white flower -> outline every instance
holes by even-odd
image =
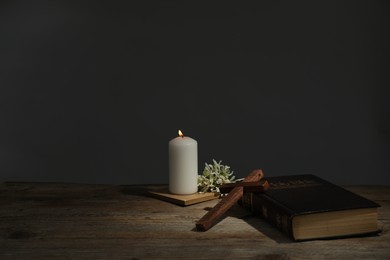
[[[209,164],[205,163],[205,167],[202,175],[198,175],[198,186],[200,192],[206,192],[210,191],[219,193],[219,187],[224,184],[234,182],[235,176],[233,175],[233,171],[231,171],[229,166],[222,165],[220,160],[219,163],[213,159],[213,164]]]

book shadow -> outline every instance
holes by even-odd
[[[269,238],[280,244],[285,243],[295,243],[295,241],[284,234],[276,228],[271,225],[268,223],[263,219],[251,213],[248,213],[248,214],[240,218],[241,219],[254,228]]]
[[[221,222],[227,217],[237,218],[242,220],[265,236],[273,240],[278,243],[295,243],[295,241],[284,234],[276,228],[272,226],[267,222],[263,219],[249,212],[238,205],[235,205],[227,211],[211,228],[211,229],[217,225]],[[203,232],[197,230],[195,226],[191,231],[198,232]],[[211,207],[206,207],[205,210],[208,211],[212,209]]]

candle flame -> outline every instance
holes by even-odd
[[[178,134],[181,138],[182,137],[184,136],[181,130],[178,130]]]

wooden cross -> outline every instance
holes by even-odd
[[[227,196],[222,198],[222,200],[201,218],[196,224],[197,230],[202,231],[206,231],[212,227],[220,217],[240,199],[243,195],[245,191],[257,192],[261,192],[267,190],[269,186],[268,182],[263,180],[261,181],[264,175],[261,169],[256,169],[251,172],[248,176],[246,176],[242,182],[236,183],[227,184],[220,187],[221,193],[229,192]]]

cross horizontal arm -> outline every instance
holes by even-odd
[[[231,183],[225,184],[223,185],[219,188],[221,193],[229,193],[233,188],[238,187],[242,187],[244,188],[244,192],[251,192],[255,193],[262,192],[266,191],[269,187],[269,184],[267,180],[261,180],[258,182],[245,182]]]

